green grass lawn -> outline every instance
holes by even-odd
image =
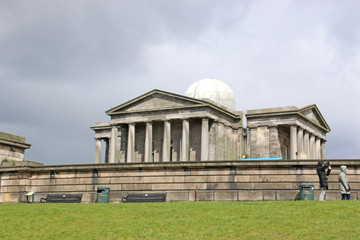
[[[0,239],[360,239],[360,201],[327,201],[323,202],[313,201],[279,201],[277,202],[188,202],[166,203],[102,204],[0,204]]]

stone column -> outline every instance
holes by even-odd
[[[117,131],[117,126],[115,125],[116,126],[112,126],[111,132],[110,145],[110,152],[109,163],[115,163],[115,158],[116,152],[119,150],[116,147],[116,141],[117,135],[118,129]]]
[[[170,121],[165,121],[164,124],[164,130],[163,145],[162,158],[162,162],[169,162],[170,160],[170,155],[171,135],[171,126]]]
[[[303,143],[304,143],[303,147],[305,155],[305,159],[309,159],[309,133],[310,132],[306,131],[305,130],[304,137]]]
[[[247,158],[258,158],[257,153],[257,128],[255,127],[253,128],[248,128],[247,146]]]
[[[272,158],[276,158],[281,157],[281,152],[279,139],[278,128],[277,126],[269,126],[269,157]]]
[[[145,152],[144,161],[147,162],[152,162],[152,128],[152,124],[151,122],[147,122],[146,125],[145,142]]]
[[[316,159],[321,159],[321,140],[322,139],[318,138],[316,140]]]
[[[301,128],[299,128],[298,133],[298,143],[297,148],[298,146],[298,151],[302,151],[304,150],[303,147],[303,129]]]
[[[95,139],[96,141],[95,156],[95,164],[100,164],[101,162],[101,139]]]
[[[290,159],[295,160],[297,159],[297,127],[295,125],[291,125],[290,128]]]
[[[306,155],[304,151],[304,138],[303,134],[304,130],[301,128],[299,128],[297,138],[297,159],[306,159]]]
[[[188,119],[184,119],[182,122],[182,131],[181,148],[181,161],[189,161],[189,121]]]
[[[121,126],[118,126],[117,131],[116,142],[115,140],[116,144],[115,159],[115,163],[120,163],[121,159],[121,141],[122,135]]]
[[[107,137],[104,141],[106,145],[105,150],[106,148],[105,153],[105,163],[109,163],[109,155],[110,147],[109,140]]]
[[[129,124],[128,125],[128,133],[127,150],[127,162],[129,163],[134,162],[135,144],[135,123],[131,123]]]
[[[309,159],[316,159],[315,152],[315,136],[312,134],[311,133],[309,144],[309,149],[310,147],[309,151],[310,151]]]
[[[209,119],[207,118],[203,118],[202,121],[201,138],[201,161],[208,161],[209,159]]]
[[[326,141],[324,140],[322,140],[321,145],[321,159],[326,159]]]

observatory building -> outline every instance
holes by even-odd
[[[82,196],[81,202],[96,202],[104,187],[111,189],[108,201],[113,203],[120,202],[133,194],[146,197],[150,194],[166,196],[166,202],[185,201],[256,201],[295,200],[300,199],[299,187],[304,183],[317,184],[315,167],[319,159],[323,159],[327,156],[325,151],[326,135],[331,130],[315,104],[302,107],[285,107],[240,111],[236,110],[235,95],[231,88],[221,81],[213,79],[204,79],[194,83],[181,95],[156,89],[128,101],[106,111],[111,121],[96,124],[90,128],[95,132],[95,164],[50,166],[28,165],[15,166],[3,165],[0,169],[0,202],[26,202],[30,193],[34,198],[34,202],[40,202],[50,196]],[[349,173],[355,179],[356,172],[359,167],[358,161],[346,160],[332,160],[334,171],[342,165],[350,166]],[[325,195],[328,200],[339,199],[337,176],[333,174],[329,178],[329,192]],[[23,149],[30,147],[22,138],[10,139],[8,137],[3,140],[3,145],[15,144]],[[353,199],[359,199],[359,184],[355,182],[352,186]],[[316,188],[315,197],[321,191]]]
[[[303,107],[286,107],[252,110],[247,110],[245,115],[236,109],[235,95],[231,88],[221,81],[213,79],[203,79],[192,84],[186,91],[184,95],[177,94],[155,89],[109,110],[105,113],[111,117],[110,122],[98,123],[90,128],[95,131],[96,148],[95,153],[95,163],[179,162],[194,161],[223,161],[249,159],[325,159],[326,155],[325,145],[326,141],[326,134],[331,130],[316,105],[310,105]],[[246,117],[246,126],[242,121]],[[105,149],[105,153],[101,153],[101,149]]]

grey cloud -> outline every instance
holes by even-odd
[[[147,69],[142,58],[142,52],[145,46],[171,39],[177,41],[181,40],[191,42],[195,41],[200,33],[206,30],[211,22],[210,20],[216,13],[211,4],[207,4],[190,1],[186,4],[180,4],[176,2],[156,1],[152,3],[145,1],[108,1],[102,5],[95,1],[82,1],[70,3],[59,1],[36,1],[31,4],[25,1],[20,4],[12,4],[3,10],[6,22],[6,28],[10,29],[0,40],[0,50],[2,54],[0,65],[4,74],[22,79],[30,79],[34,81],[65,81],[75,78],[79,81],[88,81],[103,77],[102,74],[108,72],[121,75],[128,71],[134,75]]]
[[[359,148],[360,129],[356,121],[348,120],[360,116],[360,111],[353,107],[357,99],[360,51],[359,30],[354,23],[358,22],[360,7],[356,0],[343,3],[336,1],[192,1],[94,1],[40,1],[1,1],[0,6],[0,130],[26,137],[33,147],[26,153],[27,159],[51,164],[74,163],[89,163],[93,161],[94,149],[93,132],[89,127],[97,122],[110,120],[104,112],[109,109],[155,88],[182,94],[191,83],[205,77],[213,77],[224,81],[235,91],[238,110],[286,106],[301,106],[316,103],[333,130],[328,137],[328,157],[355,157]]]

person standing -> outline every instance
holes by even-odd
[[[340,168],[340,173],[338,178],[339,182],[339,189],[342,196],[342,200],[350,200],[350,194],[351,196],[350,190],[351,190],[349,185],[348,178],[346,172],[347,174],[347,167],[343,165]]]
[[[317,172],[317,173],[319,177],[321,192],[319,197],[319,201],[324,201],[325,195],[328,188],[327,176],[329,176],[331,171],[331,166],[330,162],[324,163],[322,160],[318,161]],[[327,168],[327,172],[326,170]]]

